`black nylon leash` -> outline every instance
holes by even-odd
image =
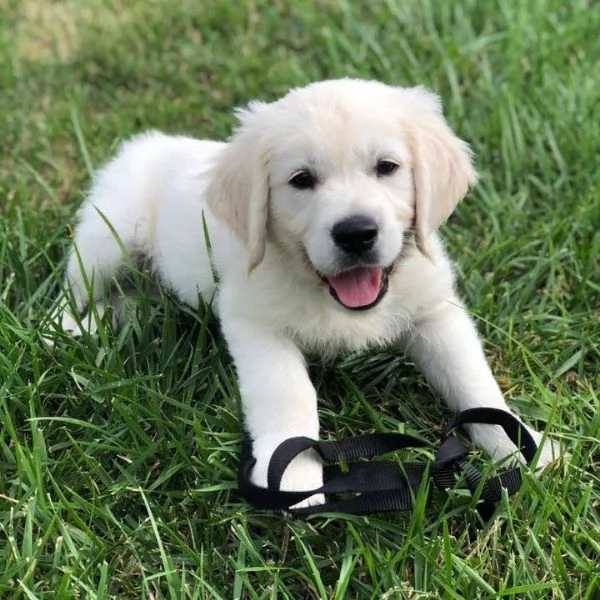
[[[509,412],[492,408],[474,408],[456,414],[444,428],[432,462],[399,462],[388,460],[367,461],[383,454],[388,454],[409,448],[434,448],[433,444],[419,437],[397,433],[367,434],[337,441],[320,441],[305,437],[290,438],[281,443],[274,452],[268,468],[268,485],[265,489],[252,483],[251,474],[255,461],[251,454],[250,442],[246,439],[245,448],[238,472],[238,485],[241,495],[251,504],[260,509],[285,511],[295,517],[302,517],[325,512],[339,512],[357,515],[364,515],[381,512],[410,510],[420,485],[429,477],[438,489],[445,491],[456,486],[458,482],[473,494],[480,486],[480,494],[477,509],[484,522],[491,518],[504,488],[510,496],[521,487],[521,473],[518,467],[507,470],[483,480],[483,475],[468,459],[469,451],[458,438],[453,435],[457,428],[472,423],[500,425],[530,465],[537,451],[536,443],[524,425]],[[325,464],[323,471],[323,485],[317,489],[302,491],[281,491],[280,486],[284,472],[293,459],[308,449],[318,453]],[[290,508],[315,494],[325,494],[327,501],[322,504],[300,508]]]

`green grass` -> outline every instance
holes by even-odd
[[[599,139],[600,4],[592,0],[475,1],[363,0],[354,2],[261,0],[194,2],[0,0],[0,529],[0,598],[439,598],[600,599],[600,448],[600,259]],[[440,497],[408,514],[290,521],[251,509],[238,497],[234,480],[242,431],[233,369],[213,318],[176,305],[172,299],[144,303],[119,332],[104,328],[98,337],[76,341],[64,338],[53,351],[41,342],[68,242],[68,226],[89,180],[89,171],[109,156],[118,140],[148,127],[222,139],[232,130],[232,107],[253,98],[274,99],[289,88],[315,79],[346,75],[377,78],[395,84],[425,84],[442,95],[450,123],[474,147],[482,179],[442,232],[458,265],[459,285],[480,326],[490,360],[511,405],[530,422],[545,428],[569,450],[570,458],[538,479],[528,476],[520,493],[499,508],[496,521],[470,539],[460,526],[473,519],[473,504],[462,496]],[[405,430],[435,440],[448,414],[417,373],[391,351],[314,367],[324,434],[337,437],[373,430]]]

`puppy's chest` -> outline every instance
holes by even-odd
[[[362,313],[344,312],[340,310],[327,310],[314,313],[285,327],[286,332],[305,353],[327,357],[331,357],[376,346],[385,346],[395,342],[411,327],[411,320],[408,314],[400,312],[392,313],[380,309]]]

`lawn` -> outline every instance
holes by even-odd
[[[245,0],[234,1],[0,0],[0,598],[231,598],[600,599],[600,258],[600,4],[594,0],[465,1],[407,0]],[[345,75],[380,79],[398,85],[424,84],[442,95],[450,124],[474,149],[481,181],[442,230],[456,262],[460,290],[479,325],[489,359],[510,404],[528,421],[548,431],[571,455],[537,478],[527,474],[520,493],[500,505],[494,521],[473,535],[464,526],[474,520],[474,502],[458,493],[434,497],[409,513],[356,517],[333,516],[296,521],[251,509],[237,494],[235,476],[241,437],[239,399],[231,363],[210,311],[195,312],[168,297],[143,303],[120,331],[103,326],[98,336],[77,341],[62,337],[53,350],[42,342],[53,297],[58,293],[71,220],[89,182],[90,171],[111,155],[118,141],[147,127],[211,138],[226,138],[233,125],[232,108],[253,98],[274,99],[291,87],[318,79]],[[406,431],[435,441],[448,412],[413,367],[392,351],[311,366],[319,394],[324,437],[337,438],[368,431]]]

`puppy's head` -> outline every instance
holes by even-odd
[[[407,235],[413,228],[418,249],[429,256],[429,236],[448,217],[476,178],[468,146],[454,135],[443,118],[439,98],[423,88],[396,88],[372,81],[344,79],[317,83],[291,91],[280,100],[269,104],[255,102],[237,113],[241,124],[213,171],[207,194],[209,207],[247,244],[250,271],[260,263],[269,240],[334,297],[344,308],[362,310],[375,306],[385,295],[388,275],[407,242]]]

